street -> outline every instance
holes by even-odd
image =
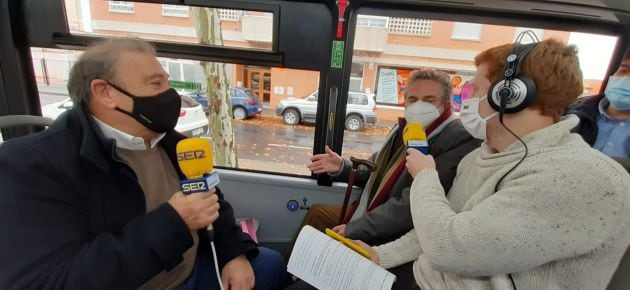
[[[239,168],[280,172],[302,175],[311,175],[306,168],[312,154],[314,138],[314,125],[302,125],[290,126],[283,123],[280,117],[265,115],[261,115],[253,118],[241,121],[233,121],[237,146],[237,152]],[[379,149],[385,140],[385,136],[390,130],[386,127],[366,126],[362,132],[351,132],[346,130],[344,134],[343,156],[347,158],[351,156],[364,159],[368,158]]]
[[[315,125],[302,125],[290,126],[283,123],[281,117],[275,116],[271,110],[265,109],[261,115],[241,121],[233,120],[237,148],[238,168],[285,173],[300,175],[311,175],[306,167],[312,155]],[[348,158],[352,156],[365,159],[378,150],[385,140],[387,134],[391,128],[391,124],[368,125],[360,132],[345,131],[343,145],[343,157]],[[40,102],[42,106],[68,99],[67,91],[64,87],[46,86],[40,86]]]

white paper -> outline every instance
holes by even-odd
[[[300,232],[292,252],[288,265],[288,271],[316,288],[326,290],[362,290],[367,289],[372,290],[391,289],[395,276],[339,242],[309,226],[305,226]]]
[[[376,96],[376,101],[380,103],[394,104],[398,104],[398,90],[397,75],[397,71],[393,69],[381,69],[379,75],[378,84],[378,88]]]

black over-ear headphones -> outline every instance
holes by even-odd
[[[530,78],[521,74],[521,67],[527,56],[537,44],[537,39],[533,39],[534,43],[524,45],[520,43],[522,37],[532,31],[525,31],[518,36],[511,52],[507,55],[506,64],[503,74],[503,78],[496,81],[490,87],[488,100],[490,105],[494,110],[499,112],[501,121],[504,114],[516,113],[521,111],[532,104],[535,100],[537,90],[535,82]]]

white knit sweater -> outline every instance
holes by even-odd
[[[630,175],[613,160],[590,148],[579,135],[569,133],[579,120],[574,116],[570,116],[560,122],[530,134],[523,139],[529,146],[529,154],[525,161],[504,179],[498,192],[494,193],[496,182],[524,155],[524,147],[518,141],[501,153],[492,153],[486,144],[466,156],[459,165],[456,178],[447,199],[435,170],[423,170],[415,178],[411,188],[411,209],[415,229],[399,239],[376,248],[382,267],[389,268],[415,260],[413,269],[416,281],[423,290],[434,289],[513,289],[507,274],[511,273],[517,289],[605,289],[630,241]]]

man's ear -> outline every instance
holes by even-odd
[[[90,92],[92,97],[92,101],[97,102],[106,107],[112,109],[116,108],[116,103],[111,95],[111,88],[105,80],[95,79],[90,82]]]

